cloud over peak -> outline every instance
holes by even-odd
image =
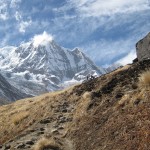
[[[47,45],[47,43],[51,42],[53,39],[52,35],[48,34],[45,30],[43,33],[39,35],[35,35],[32,40],[33,42],[34,47],[37,47],[42,44],[43,45]]]

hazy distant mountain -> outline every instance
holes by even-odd
[[[105,71],[103,68],[99,68],[78,48],[71,50],[61,47],[57,44],[56,44],[54,40],[44,40],[38,43],[34,43],[36,42],[32,40],[31,41],[20,45],[19,47],[5,47],[0,50],[0,63],[3,74],[9,81],[13,85],[17,88],[21,89],[22,92],[32,95],[37,95],[49,91],[57,90],[76,82],[83,81],[88,74],[99,75],[105,73]]]
[[[105,68],[105,71],[108,73],[117,69],[123,65],[119,63],[116,63],[109,66],[110,67]]]

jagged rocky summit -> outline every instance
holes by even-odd
[[[50,91],[58,90],[63,88],[71,84],[85,80],[87,75],[89,74],[93,75],[98,76],[105,73],[105,71],[103,68],[99,68],[78,48],[71,50],[61,47],[53,40],[45,40],[38,44],[31,40],[30,42],[24,43],[17,47],[5,47],[0,49],[0,57],[1,73],[11,85],[18,89],[23,93],[25,93],[28,95],[38,95]]]

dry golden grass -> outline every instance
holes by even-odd
[[[34,145],[33,150],[42,150],[51,149],[56,150],[60,150],[60,148],[59,147],[53,139],[48,139],[44,137],[42,138],[38,141],[36,141],[38,142]]]
[[[16,125],[17,125],[21,122],[26,118],[29,116],[29,112],[23,112],[25,111],[21,112],[20,112],[16,114],[12,117],[12,122]]]
[[[68,92],[72,92],[73,87],[71,87],[66,90],[53,92],[44,94],[41,95],[36,97],[24,99],[25,100],[20,100],[8,105],[0,106],[0,144],[1,144],[9,140],[14,138],[17,135],[23,132],[27,129],[30,128],[34,128],[34,124],[35,125],[43,119],[49,117],[53,116],[54,112],[54,108],[65,100],[64,97]],[[75,95],[71,94],[70,96],[71,98],[69,99],[73,99]]]
[[[123,107],[129,103],[130,99],[130,95],[129,94],[125,94],[118,103],[117,106],[117,108],[122,107]]]
[[[77,103],[77,108],[75,114],[76,119],[78,119],[80,117],[85,116],[87,112],[86,111],[89,104],[91,100],[91,93],[89,92],[85,92],[82,96],[78,104]]]
[[[144,72],[140,75],[139,80],[139,87],[142,89],[150,89],[150,70],[148,70]]]
[[[133,92],[135,91],[133,91],[124,95],[121,99],[122,100],[119,100],[116,106],[116,108],[125,107],[137,105],[141,102],[144,102],[148,100],[150,96],[149,97],[149,92],[146,92],[150,90],[150,70],[148,70],[140,74],[138,83],[138,87],[137,91]]]
[[[82,97],[84,97],[82,98],[86,101],[89,101],[91,98],[91,93],[89,92],[85,92]]]
[[[144,95],[143,90],[138,89],[136,90],[131,91],[126,91],[126,93],[120,100],[115,102],[107,107],[108,107],[104,113],[105,104],[107,104],[107,101],[105,101],[99,105],[97,109],[93,114],[91,112],[91,116],[87,115],[82,117],[78,119],[70,131],[69,131],[71,136],[75,141],[76,145],[76,149],[80,150],[87,149],[85,150],[98,149],[102,149],[123,150],[128,149],[130,150],[135,149],[144,150],[148,150],[150,145],[149,143],[150,139],[150,132],[149,127],[150,123],[149,116],[150,118],[149,107],[149,101],[146,100]],[[112,106],[116,106],[114,110]]]
[[[15,137],[18,134],[26,129],[32,125],[36,122],[40,121],[46,114],[45,112],[49,112],[48,113],[47,115],[51,115],[51,111],[47,111],[52,109],[50,107],[54,100],[53,101],[53,96],[50,95],[52,94],[44,94],[44,95],[37,97],[21,100],[16,102],[9,105],[3,106],[0,107],[0,115],[1,113],[0,122],[0,144],[3,143],[8,140]]]
[[[117,109],[121,108],[134,107],[136,105],[137,105],[142,102],[146,101],[145,98],[143,91],[142,89],[141,91],[139,90],[137,91],[133,91],[124,95],[118,102],[115,107],[115,110],[117,107]]]

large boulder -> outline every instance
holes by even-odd
[[[146,59],[150,59],[150,33],[149,33],[145,36],[147,37],[145,37],[138,42],[137,42],[136,46],[136,50],[138,59],[138,61],[142,61]]]

